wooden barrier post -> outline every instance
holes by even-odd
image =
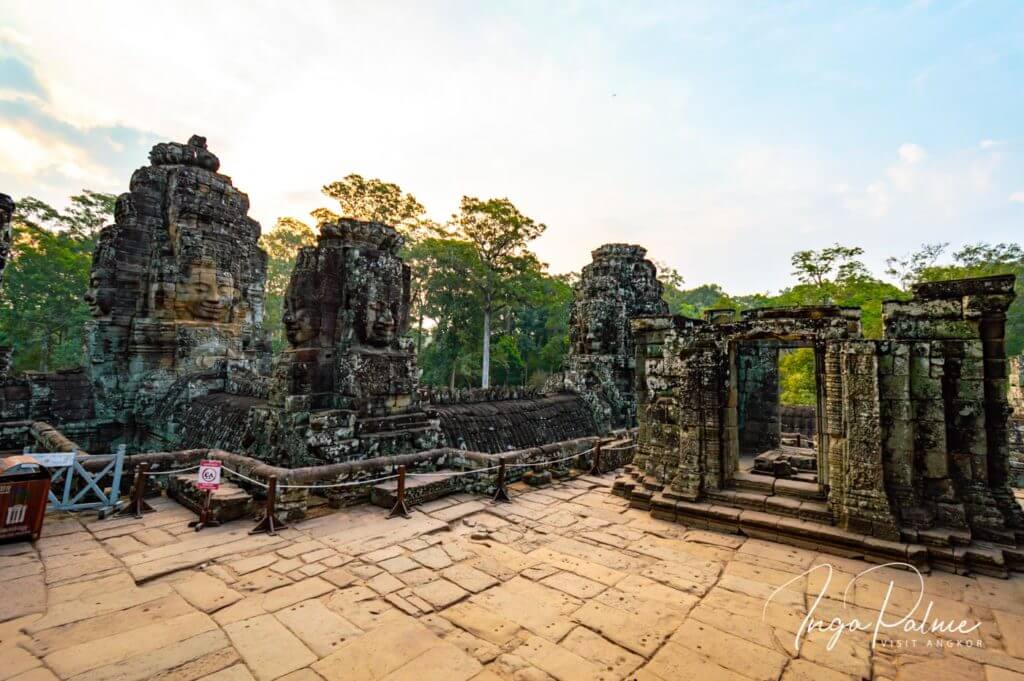
[[[207,526],[214,527],[221,525],[220,521],[214,518],[210,507],[212,495],[212,490],[206,490],[202,507],[199,512],[199,518],[187,524],[197,532]]]
[[[506,464],[504,459],[499,459],[499,465],[495,493],[493,497],[493,503],[509,502],[511,501],[506,490]]]
[[[136,466],[131,499],[127,505],[115,513],[114,516],[120,516],[133,515],[136,519],[141,519],[144,513],[154,512],[156,509],[152,508],[145,500],[144,496],[145,492],[146,478],[148,471],[150,465],[146,462],[141,462]]]
[[[276,519],[276,503],[277,483],[278,481],[276,476],[270,476],[268,479],[266,507],[264,515],[258,522],[255,528],[250,530],[250,534],[266,533],[271,536],[275,536],[278,530],[287,528],[286,524],[282,523]]]
[[[601,465],[601,443],[597,442],[594,449],[594,455],[591,469],[589,473],[591,475],[598,476],[602,476]]]
[[[395,504],[388,515],[388,519],[394,518],[395,516],[400,515],[404,518],[410,517],[405,501],[405,483],[406,469],[404,465],[398,466],[398,477],[396,491],[396,500]]]

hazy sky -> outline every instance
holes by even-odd
[[[1024,2],[663,2],[227,2],[66,2],[0,0],[0,190],[18,197],[28,193],[58,204],[81,187],[120,193],[154,142],[203,134],[237,186],[250,195],[253,215],[267,230],[280,215],[301,216],[326,203],[318,187],[352,172],[393,181],[415,194],[435,219],[447,219],[462,195],[507,196],[527,214],[549,226],[535,248],[555,272],[580,269],[594,247],[611,240],[638,243],[682,273],[689,286],[715,280],[734,293],[774,290],[791,283],[789,257],[794,250],[840,242],[865,248],[869,265],[880,275],[886,255],[900,255],[927,241],[1024,241]]]

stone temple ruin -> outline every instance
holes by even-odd
[[[738,318],[712,313],[705,321],[661,315],[633,320],[637,344],[640,428],[638,448],[630,474],[617,483],[617,490],[659,517],[837,551],[1000,574],[1021,564],[1024,517],[1011,489],[1008,449],[1008,387],[1004,341],[1005,312],[1013,297],[1013,275],[916,285],[910,301],[888,301],[884,307],[884,339],[870,341],[861,337],[859,310],[830,307],[750,310]],[[813,480],[766,476],[753,470],[750,453],[779,446],[778,390],[745,390],[746,383],[776,380],[756,369],[781,346],[813,347],[817,368],[817,429]]]
[[[884,339],[862,338],[859,310],[834,307],[709,311],[702,320],[669,315],[654,266],[641,246],[611,243],[595,249],[574,290],[567,365],[539,391],[515,388],[437,392],[420,386],[415,352],[409,338],[410,270],[401,257],[402,237],[389,225],[346,219],[323,225],[316,245],[300,250],[287,290],[284,314],[288,347],[274,359],[263,330],[267,255],[257,245],[261,226],[248,216],[249,199],[231,183],[201,136],[184,143],[158,143],[117,202],[116,220],[99,234],[86,300],[93,316],[86,329],[86,367],[48,374],[30,372],[0,380],[0,442],[8,452],[33,443],[42,449],[105,452],[123,443],[137,463],[173,469],[205,457],[219,458],[247,477],[234,480],[220,510],[224,519],[252,513],[262,494],[259,480],[275,479],[283,485],[277,508],[288,517],[301,517],[315,493],[336,506],[368,501],[389,507],[396,499],[395,481],[378,482],[401,465],[422,475],[408,485],[408,504],[460,491],[493,494],[508,463],[508,480],[542,484],[576,466],[603,473],[630,463],[613,489],[656,517],[851,555],[997,574],[1024,567],[1024,518],[1010,486],[1020,478],[1021,420],[1011,421],[1011,403],[1023,414],[1019,371],[1008,381],[1003,335],[1006,309],[1013,298],[1013,276],[918,285],[911,301],[886,303]],[[817,404],[811,409],[779,404],[779,356],[806,347],[815,356]],[[0,200],[0,249],[9,241],[10,201]],[[187,475],[168,484],[177,499],[196,500]],[[89,457],[100,467],[109,455]]]
[[[566,371],[552,377],[548,384],[549,389],[569,391],[584,396],[596,420],[603,428],[636,426],[636,401],[634,390],[636,360],[630,320],[635,317],[668,314],[668,305],[662,298],[662,285],[658,280],[655,266],[645,258],[646,250],[640,246],[624,244],[606,244],[592,252],[592,262],[583,268],[579,281],[574,288],[574,297],[570,317],[570,351]]]

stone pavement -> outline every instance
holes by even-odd
[[[887,619],[894,620],[914,606],[919,590],[915,574],[890,568],[877,569],[852,582],[869,563],[659,521],[610,494],[608,479],[584,477],[546,489],[518,490],[511,504],[497,505],[461,494],[421,506],[410,519],[385,520],[383,509],[362,506],[304,522],[273,537],[247,535],[251,523],[237,522],[195,533],[185,526],[193,515],[165,499],[144,519],[50,518],[39,543],[0,545],[0,680],[199,679],[434,681],[746,680],[825,681],[852,679],[1024,681],[1024,575],[1005,580],[938,573],[925,577],[925,601],[934,601],[927,616],[922,603],[914,617],[927,622],[980,622],[980,628],[966,634],[884,630],[873,652],[870,633],[846,630],[829,650],[829,632],[813,631],[796,645],[795,637],[809,608],[817,619],[874,622],[888,597]],[[821,572],[801,577],[810,566],[825,563],[836,568],[829,582]]]

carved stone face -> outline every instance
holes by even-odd
[[[98,269],[91,272],[89,286],[86,292],[84,298],[93,317],[103,317],[109,315],[114,303],[116,289],[111,285],[109,273],[103,269]]]
[[[381,346],[387,345],[394,341],[397,336],[398,322],[388,300],[375,297],[367,301],[363,322],[363,336],[366,342],[372,345]]]
[[[289,296],[285,302],[285,309],[282,319],[288,341],[294,347],[306,347],[319,335],[319,324],[315,314],[301,297]]]
[[[219,272],[216,266],[211,263],[200,262],[192,266],[186,279],[178,284],[176,291],[176,303],[179,318],[216,322],[226,322],[235,298],[235,290],[233,276],[228,272]]]

